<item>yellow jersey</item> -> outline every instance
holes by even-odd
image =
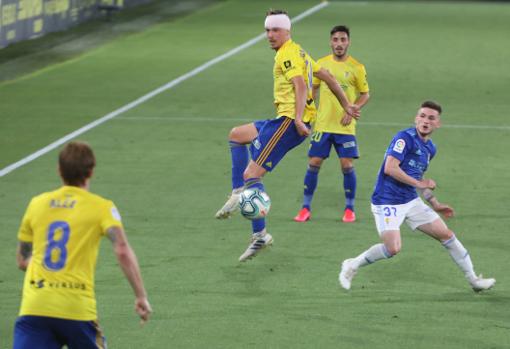
[[[113,202],[75,186],[63,186],[57,190],[41,194],[32,199],[22,220],[18,235],[20,241],[32,243],[32,256],[27,269],[24,281],[20,315],[35,315],[85,321],[97,319],[94,279],[96,262],[101,238],[112,226],[122,227],[121,218]]]
[[[332,54],[318,60],[319,64],[333,74],[345,93],[350,102],[354,104],[360,93],[369,93],[369,88],[366,76],[365,66],[350,56],[343,62],[335,60]],[[343,126],[340,122],[344,115],[344,110],[334,94],[328,87],[326,83],[314,77],[313,85],[320,85],[320,95],[318,113],[316,122],[314,126],[314,131],[319,132],[326,132],[330,133],[355,135],[356,121],[354,118],[349,125]]]
[[[278,117],[285,116],[295,120],[295,112],[296,100],[294,86],[291,79],[297,76],[303,76],[307,87],[307,99],[303,119],[304,122],[310,122],[314,120],[316,116],[316,108],[312,96],[312,91],[313,73],[317,72],[321,68],[300,46],[289,39],[278,50],[275,57],[275,62],[273,70],[274,82],[274,102],[277,112]]]

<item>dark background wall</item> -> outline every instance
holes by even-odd
[[[111,9],[115,8],[120,9],[133,6],[140,4],[149,2],[151,0],[1,0],[0,5],[0,48],[4,47],[10,44],[18,41],[40,37],[46,33],[63,30],[82,22],[100,16],[108,16],[107,9]]]

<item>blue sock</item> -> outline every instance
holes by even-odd
[[[244,183],[243,178],[243,173],[246,168],[248,164],[249,158],[248,150],[246,145],[238,143],[233,141],[229,141],[230,151],[231,151],[232,169],[232,189],[243,187]]]
[[[261,182],[261,178],[250,178],[246,180],[245,179],[244,184],[247,189],[250,188],[254,188],[258,189],[262,191],[266,191],[265,190],[263,183]],[[259,219],[255,219],[251,221],[252,223],[252,230],[253,234],[263,231],[265,228],[265,218],[261,218]]]
[[[304,179],[304,192],[303,203],[302,207],[311,210],[311,202],[313,198],[314,192],[317,186],[318,180],[318,175],[320,167],[309,165]]]
[[[354,211],[354,207],[356,190],[356,176],[355,171],[353,167],[349,168],[343,169],[342,170],[344,176],[344,180],[343,184],[344,188],[345,196],[346,209],[350,209]]]

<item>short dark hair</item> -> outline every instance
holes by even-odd
[[[266,16],[273,15],[283,14],[288,15],[287,11],[283,10],[275,9],[273,9],[272,8],[267,11]]]
[[[350,39],[350,30],[347,26],[343,25],[338,25],[334,27],[333,27],[330,32],[330,36],[338,32],[345,32]]]
[[[436,102],[430,100],[426,100],[428,101],[425,101],[421,104],[421,108],[429,108],[438,111],[439,115],[440,114],[442,113],[442,109],[441,105]]]
[[[66,185],[79,186],[83,185],[87,179],[91,177],[94,168],[96,163],[94,154],[90,146],[84,142],[74,141],[65,145],[59,154],[59,166],[61,177]]]

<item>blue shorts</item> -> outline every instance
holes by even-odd
[[[314,132],[311,137],[310,147],[308,154],[309,157],[317,157],[325,159],[329,157],[331,147],[333,145],[339,158],[359,158],[358,148],[357,146],[356,137],[353,135],[338,134],[323,132]]]
[[[294,124],[294,120],[284,116],[278,118],[253,122],[258,132],[258,136],[252,142],[250,148],[251,158],[260,166],[269,171],[273,170],[286,153],[303,142],[307,137],[299,135]]]
[[[20,316],[16,321],[14,331],[14,338],[13,349],[61,349],[65,344],[70,349],[91,349],[106,348],[106,341],[96,321],[85,321],[71,320],[41,316]]]

